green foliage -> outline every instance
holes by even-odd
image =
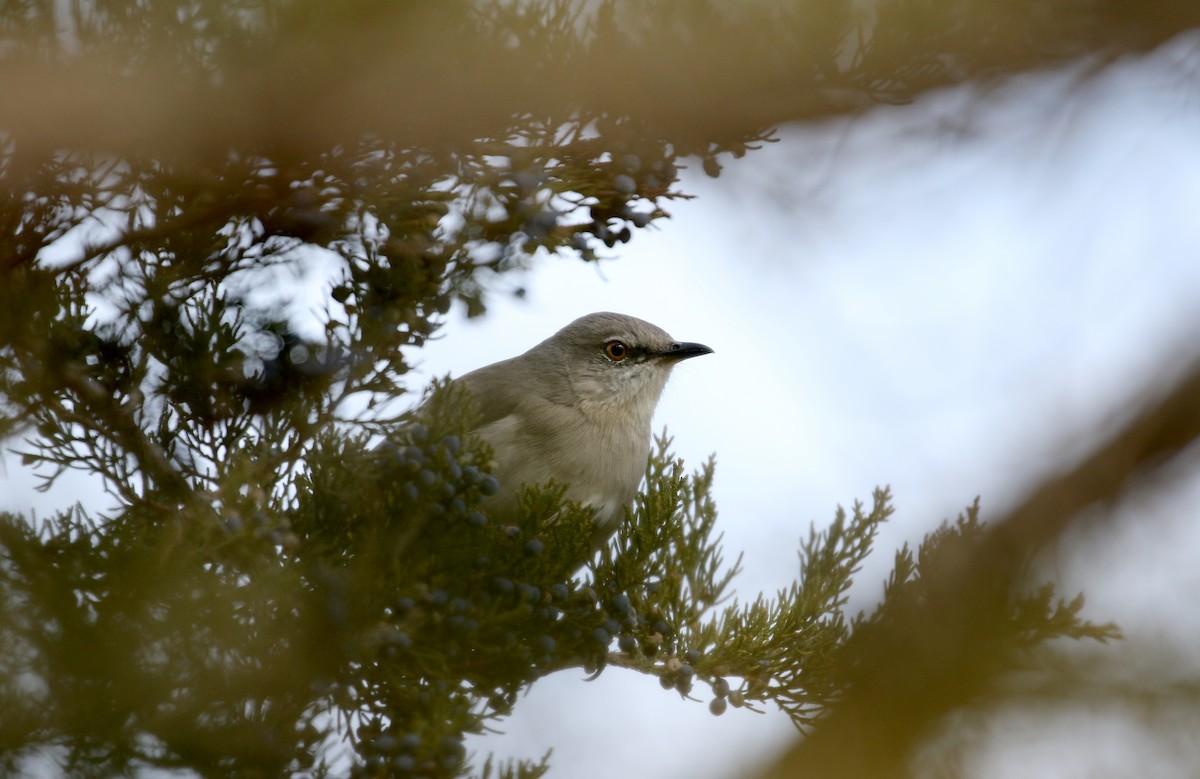
[[[320,438],[285,505],[245,515],[245,507],[212,514],[208,525],[138,506],[98,524],[77,509],[34,529],[15,516],[0,523],[0,593],[5,597],[2,742],[11,763],[47,744],[63,744],[71,771],[96,776],[144,765],[185,766],[209,776],[301,771],[325,775],[339,738],[349,738],[358,756],[354,773],[361,776],[457,775],[470,769],[461,738],[510,713],[519,693],[544,675],[572,667],[598,672],[610,665],[642,672],[688,698],[701,681],[711,690],[711,710],[775,702],[801,726],[812,725],[847,682],[839,672],[874,625],[915,596],[940,549],[969,541],[979,529],[975,514],[926,538],[916,559],[904,549],[879,611],[852,621],[844,616],[845,594],[879,527],[891,511],[886,491],[877,491],[870,512],[859,505],[802,543],[800,578],[774,597],[720,606],[739,564],[724,565],[710,494],[713,462],[688,477],[663,436],[650,463],[646,490],[612,543],[573,577],[591,551],[587,513],[561,501],[561,487],[526,491],[515,525],[496,524],[477,507],[487,487],[487,447],[465,432],[454,393],[442,391],[384,447],[367,448],[363,437],[332,432]],[[1014,601],[1010,620],[995,629],[1025,647],[1054,636],[1109,638],[1114,631],[1079,620],[1079,602],[1053,605],[1049,586]],[[538,776],[546,765],[520,763],[497,769],[487,761],[479,775]]]

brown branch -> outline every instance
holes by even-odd
[[[133,417],[133,403],[117,403],[110,393],[76,367],[68,365],[62,372],[65,386],[75,393],[96,418],[90,421],[77,414],[77,423],[82,424],[99,435],[111,438],[119,448],[129,453],[137,462],[148,483],[167,493],[181,498],[189,493],[190,489],[186,480],[176,469],[165,452],[148,437]]]
[[[617,25],[629,34],[596,31],[590,38],[567,30],[521,30],[517,46],[485,24],[474,27],[460,4],[298,3],[296,17],[313,17],[290,35],[243,42],[257,50],[252,65],[225,63],[219,77],[182,84],[174,63],[174,49],[139,53],[152,66],[129,69],[125,50],[83,52],[62,66],[13,57],[0,71],[0,124],[33,153],[78,148],[197,161],[218,159],[230,148],[257,148],[304,156],[371,133],[414,146],[466,145],[484,138],[506,138],[516,116],[571,117],[579,111],[636,116],[695,150],[713,140],[742,138],[755,129],[790,121],[817,120],[859,110],[873,100],[910,100],[923,91],[967,80],[1042,67],[1102,51],[1110,55],[1147,50],[1200,23],[1200,6],[1190,0],[1104,0],[1083,4],[1061,0],[946,0],[918,4],[877,0],[865,18],[855,16],[844,2],[749,5],[732,15],[696,13],[693,1],[650,3]]]
[[[838,777],[902,777],[913,748],[938,720],[983,692],[1012,665],[1013,643],[1003,640],[1013,591],[1020,586],[1030,559],[1079,522],[1106,521],[1105,512],[1083,513],[1092,506],[1112,504],[1148,477],[1156,475],[1200,438],[1200,370],[1200,365],[1159,401],[1150,404],[1073,470],[1043,483],[1005,518],[993,524],[980,543],[931,576],[926,570],[922,578],[932,579],[926,600],[901,609],[875,638],[856,668],[848,670],[849,691],[807,740],[797,744],[779,763],[761,775],[766,778],[801,776]]]

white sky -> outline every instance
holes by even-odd
[[[837,505],[868,498],[874,485],[891,484],[897,510],[855,592],[854,608],[869,607],[879,595],[895,548],[920,537],[981,494],[985,515],[996,516],[1041,474],[1065,467],[1125,411],[1147,385],[1164,386],[1181,359],[1200,353],[1200,84],[1196,39],[1177,42],[1143,61],[1124,61],[1096,82],[1071,87],[1072,73],[1027,75],[988,93],[962,89],[931,95],[911,106],[881,108],[855,120],[786,129],[782,141],[732,163],[715,183],[691,167],[682,187],[699,198],[669,206],[675,216],[658,231],[637,236],[616,261],[597,269],[557,258],[535,264],[524,301],[496,296],[490,315],[477,322],[455,322],[422,353],[429,375],[461,372],[521,352],[584,312],[612,310],[648,318],[681,339],[705,342],[717,352],[678,367],[656,417],[674,433],[677,452],[697,465],[712,451],[718,455],[716,494],[727,551],[747,553],[738,593],[745,597],[786,585],[796,575],[796,544],[811,522],[826,523]],[[612,670],[590,684],[570,672],[538,683],[497,735],[472,741],[479,751],[534,758],[553,748],[552,775],[584,779],[618,776],[724,777],[748,760],[770,759],[795,733],[784,716],[731,710],[720,718],[635,674]],[[1121,656],[1151,645],[1175,660],[1200,642],[1197,620],[1180,620],[1200,593],[1200,534],[1179,499],[1154,532],[1123,530],[1111,544],[1079,539],[1087,559],[1064,553],[1049,564],[1068,590],[1087,589],[1091,618],[1119,620],[1129,635]],[[1190,776],[1200,764],[1200,751],[1180,739],[1129,726],[1116,713],[1066,711],[1025,723],[999,716],[963,761],[970,777]],[[1106,750],[1090,748],[1096,732],[1104,733]]]
[[[519,353],[581,314],[603,309],[637,315],[717,351],[678,367],[656,417],[675,435],[677,453],[694,465],[717,453],[716,496],[729,559],[744,550],[747,571],[736,584],[742,597],[783,587],[795,577],[798,538],[877,485],[892,485],[897,512],[855,589],[854,608],[868,608],[878,596],[896,547],[920,537],[981,494],[986,518],[1000,512],[1041,474],[1066,466],[1150,384],[1162,384],[1200,345],[1200,41],[1177,41],[1149,58],[1124,62],[1070,92],[1071,73],[1030,75],[987,92],[961,89],[926,96],[912,106],[880,108],[858,119],[784,130],[781,141],[731,164],[716,182],[689,168],[682,187],[699,198],[670,205],[675,218],[636,239],[600,269],[571,260],[542,259],[525,279],[501,278],[502,289],[523,283],[526,299],[495,294],[489,315],[474,323],[456,319],[419,355],[427,375],[455,374]],[[616,776],[725,777],[747,761],[768,760],[795,734],[784,716],[732,710],[719,718],[636,674],[612,669],[590,684],[570,672],[537,683],[499,734],[471,740],[474,750],[534,758],[553,748],[551,776],[591,779]],[[1087,589],[1090,617],[1122,622],[1132,647],[1183,655],[1200,640],[1198,621],[1185,619],[1200,592],[1200,526],[1186,519],[1184,498],[1163,508],[1155,532],[1123,526],[1111,543],[1082,538],[1047,564],[1069,589]],[[968,755],[968,776],[1185,776],[1200,764],[1187,739],[1157,740],[1100,711],[1084,720],[1071,711],[1047,714],[1044,728],[999,715]],[[0,464],[0,508],[55,507],[77,499],[78,481],[48,497],[35,495],[16,457],[6,454]],[[1092,723],[1104,733],[1105,751],[1087,748],[1093,732],[1078,723]]]

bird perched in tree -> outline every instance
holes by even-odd
[[[492,446],[499,489],[483,506],[494,515],[514,510],[519,488],[553,481],[567,486],[565,497],[591,508],[596,522],[595,539],[599,544],[613,533],[633,500],[646,468],[650,448],[652,416],[673,367],[683,360],[713,352],[707,345],[677,341],[659,327],[632,316],[603,312],[583,316],[521,355],[477,369],[455,380],[469,391],[480,412],[478,434]]]

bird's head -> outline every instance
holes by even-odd
[[[635,317],[607,312],[588,314],[576,320],[532,350],[557,365],[557,373],[566,384],[566,389],[585,414],[621,408],[649,420],[674,365],[685,359],[711,353],[712,349],[702,344],[677,341],[661,328]]]

